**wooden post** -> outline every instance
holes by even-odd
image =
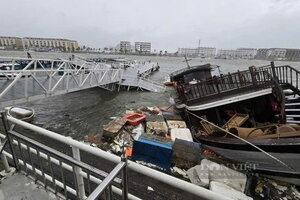
[[[275,78],[276,77],[277,79],[277,75],[276,74],[274,61],[271,61],[271,66],[273,78]]]
[[[250,66],[252,67],[249,67],[249,71],[251,76],[252,82],[255,87],[257,86],[257,82],[256,75],[254,69],[255,71],[254,66]]]

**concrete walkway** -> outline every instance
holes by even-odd
[[[58,200],[61,198],[57,198],[53,193],[47,191],[41,186],[37,184],[31,179],[20,173],[19,173],[12,175],[5,178],[5,179],[1,180],[0,187],[0,200]]]

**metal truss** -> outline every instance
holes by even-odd
[[[81,90],[98,86],[101,87],[115,83],[119,83],[122,79],[123,69],[112,69],[110,65],[99,63],[95,63],[77,59],[75,60],[60,60],[16,58],[0,58],[0,108],[7,105],[21,103],[47,97]]]

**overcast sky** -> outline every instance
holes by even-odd
[[[85,44],[92,47],[116,46],[120,40],[135,41],[147,41],[152,42],[152,49],[174,51],[179,47],[198,47],[198,40],[201,40],[201,46],[210,46],[219,48],[258,47],[275,47],[300,48],[300,0],[294,0],[168,0],[43,0],[0,0],[0,35],[6,36],[67,38],[76,40],[81,44]]]

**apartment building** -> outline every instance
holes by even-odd
[[[190,56],[194,57],[198,56],[203,57],[214,57],[216,54],[216,48],[212,47],[200,47],[196,48],[178,48],[178,55],[181,56]]]
[[[22,39],[22,44],[24,49],[29,50],[29,49],[40,50],[58,50],[66,52],[72,52],[76,51],[79,47],[78,42],[74,40],[63,39],[47,38],[40,38],[26,37]]]
[[[151,43],[149,42],[135,42],[135,52],[141,53],[144,54],[150,54],[151,52]]]
[[[131,50],[131,43],[128,41],[120,41],[120,43],[119,47],[121,52],[131,52],[132,48]]]
[[[256,48],[238,48],[236,51],[236,56],[237,58],[250,59],[254,59],[258,51]]]
[[[198,52],[199,52],[197,48],[178,48],[178,52],[177,50],[179,56],[190,56],[195,57],[193,56],[198,56]]]
[[[222,49],[218,50],[217,56],[220,58],[227,59],[237,58],[236,57],[237,52],[236,50],[226,49]]]
[[[16,49],[21,49],[23,48],[22,43],[22,39],[17,37],[10,37],[0,36],[0,49],[8,49],[12,50],[14,49],[18,50]]]
[[[268,58],[284,59],[285,59],[287,51],[286,49],[280,48],[271,48],[273,49],[269,49],[267,54]]]

